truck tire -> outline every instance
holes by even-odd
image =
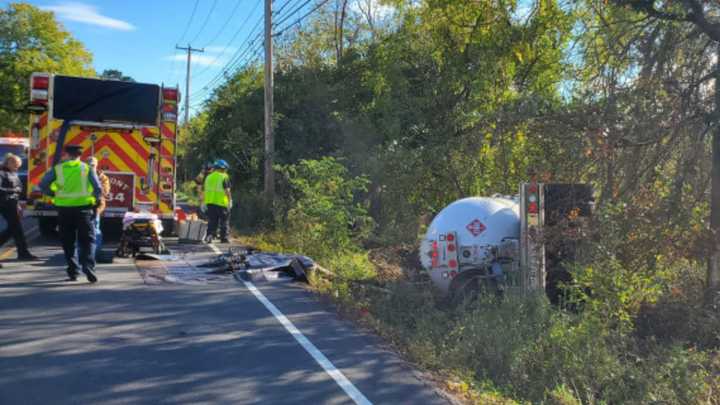
[[[549,270],[546,277],[546,294],[551,304],[563,309],[573,311],[577,311],[577,303],[573,303],[571,299],[573,294],[563,286],[570,286],[573,282],[572,274],[564,268],[557,266],[557,267]]]
[[[114,241],[119,240],[122,233],[122,218],[102,218],[100,224],[102,234],[105,241]]]
[[[476,301],[480,297],[493,295],[498,298],[502,297],[503,293],[502,289],[495,278],[487,278],[484,271],[480,270],[470,270],[460,274],[450,285],[451,300],[455,305],[459,305],[468,302]]]
[[[162,223],[163,231],[161,235],[163,237],[170,237],[174,235],[175,231],[174,227],[175,223],[174,219],[162,219]]]
[[[58,233],[58,226],[57,217],[38,217],[38,228],[41,235],[46,238],[53,238],[57,237]]]

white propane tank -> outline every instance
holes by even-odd
[[[516,199],[505,197],[470,197],[453,202],[442,210],[433,220],[420,247],[420,259],[423,266],[428,272],[434,284],[443,291],[447,292],[453,279],[463,271],[491,266],[501,245],[509,240],[518,240],[520,236],[520,224],[519,205]]]

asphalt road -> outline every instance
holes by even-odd
[[[409,367],[394,354],[383,349],[377,339],[338,319],[332,310],[299,285],[283,282],[253,284],[257,290],[231,277],[206,283],[148,283],[133,261],[126,259],[98,267],[99,284],[91,285],[82,278],[76,283],[61,282],[65,276],[61,250],[52,242],[35,241],[31,250],[42,258],[38,262],[22,263],[6,260],[0,272],[0,404],[143,404],[186,403],[342,404],[351,403],[421,404],[447,403],[433,389],[419,380]],[[268,309],[267,301],[275,308],[275,315]]]

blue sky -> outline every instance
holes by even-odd
[[[257,31],[250,33],[253,27],[262,28],[263,7],[262,0],[92,0],[75,1],[53,0],[33,0],[28,3],[55,12],[58,21],[93,54],[94,67],[99,73],[106,69],[117,69],[141,82],[175,85],[179,84],[183,93],[185,88],[186,53],[174,50],[176,45],[187,46],[189,41],[194,48],[205,48],[205,53],[193,55],[191,82],[191,103],[197,107],[208,92],[204,88],[210,83],[211,87],[219,84],[220,80],[212,81],[235,55],[250,56],[261,43],[256,43],[249,52],[244,52]],[[10,2],[1,0],[0,4],[4,8]],[[286,0],[277,0],[281,5]]]
[[[31,0],[27,2],[45,10],[54,12],[58,21],[93,54],[94,69],[99,73],[106,69],[117,69],[141,82],[171,85],[179,84],[185,98],[185,85],[186,53],[175,49],[176,44],[185,47],[190,43],[193,48],[204,48],[205,53],[194,53],[191,78],[191,112],[195,112],[214,87],[223,82],[221,74],[229,66],[232,70],[246,60],[262,56],[261,48],[263,23],[263,0]],[[275,11],[283,9],[274,20],[292,22],[314,4],[306,5],[306,0],[273,0]],[[519,16],[524,17],[530,10],[531,0],[520,0]],[[375,14],[382,13],[384,8],[376,4]],[[0,6],[4,8],[10,1],[0,0]],[[303,12],[298,12],[297,7],[305,5]]]

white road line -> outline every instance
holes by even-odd
[[[248,281],[242,281],[247,289],[262,303],[296,340],[313,358],[325,371],[345,392],[356,404],[373,405],[345,376],[341,371],[337,369],[323,353],[311,342],[304,335],[300,330],[295,327],[289,319],[255,287],[253,283]],[[207,245],[218,255],[223,253],[213,244]]]

